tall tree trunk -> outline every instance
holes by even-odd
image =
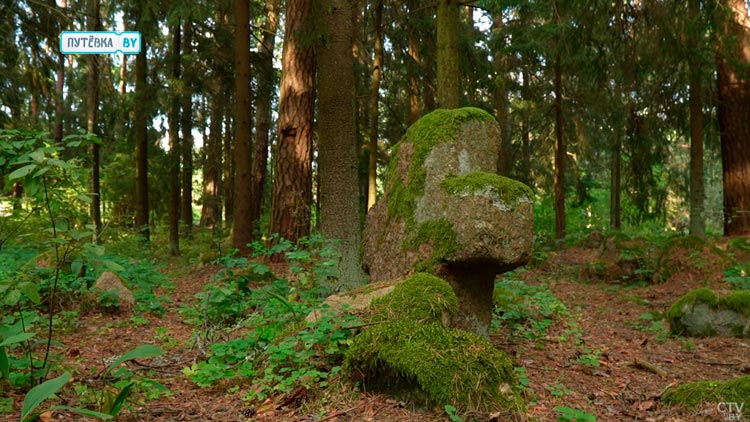
[[[63,135],[64,96],[65,56],[60,52],[58,46],[58,64],[56,72],[56,86],[55,109],[55,116],[54,139],[55,144],[61,144]],[[67,0],[62,0],[60,4],[60,9],[63,14],[66,14]]]
[[[185,235],[190,236],[193,224],[193,199],[192,190],[193,168],[193,139],[192,135],[193,121],[193,106],[191,85],[194,77],[189,67],[186,67],[182,75],[182,109],[181,122],[182,140],[180,149],[182,154],[181,197],[181,206],[180,217],[185,231]],[[184,21],[183,40],[183,51],[182,55],[190,55],[192,52],[192,21],[189,17]]]
[[[283,238],[294,242],[310,234],[312,175],[311,171],[315,86],[315,57],[313,47],[309,45],[309,36],[303,33],[311,27],[308,23],[312,10],[312,0],[288,1],[286,5],[284,48],[282,60],[282,75],[280,91],[278,142],[274,170],[274,181],[271,226],[271,233],[277,233]]]
[[[236,76],[235,81],[236,115],[234,162],[235,169],[234,192],[234,212],[233,247],[238,249],[242,255],[249,253],[248,243],[252,242],[252,224],[250,219],[253,207],[251,171],[252,167],[251,158],[252,148],[251,141],[250,67],[249,44],[249,0],[235,0],[235,66]]]
[[[727,5],[730,10],[722,25],[723,33],[719,38],[719,48],[716,55],[719,123],[720,128],[723,172],[724,206],[724,232],[725,236],[750,235],[750,34],[748,13],[744,0],[727,0]]]
[[[147,136],[148,118],[148,112],[146,106],[149,102],[148,97],[151,95],[147,78],[147,58],[148,44],[145,36],[142,41],[142,51],[136,56],[135,73],[134,132],[136,164],[136,209],[135,226],[145,242],[150,240],[149,214],[148,181],[148,140]],[[142,28],[144,24],[141,9],[138,10],[137,25]]]
[[[227,226],[232,226],[234,218],[234,179],[235,175],[234,170],[234,140],[233,136],[234,130],[233,115],[236,111],[236,107],[234,104],[234,96],[231,89],[225,89],[225,97],[229,100],[225,108],[224,123],[223,156],[223,187],[224,219]]]
[[[558,239],[564,239],[566,232],[565,189],[565,168],[567,152],[564,134],[563,119],[562,84],[562,74],[560,53],[557,51],[554,63],[555,121],[555,132],[556,138],[555,145],[554,190],[555,226],[555,237]]]
[[[355,113],[355,101],[356,91],[352,51],[352,9],[351,0],[322,0],[323,26],[328,33],[327,42],[318,49],[319,118],[319,150],[318,157],[320,184],[321,233],[326,237],[337,240],[341,259],[339,266],[342,287],[349,290],[363,283],[360,256],[361,230],[359,214],[358,161]],[[382,9],[382,0],[377,7]],[[373,75],[373,80],[380,77]],[[375,63],[379,66],[377,57]]]
[[[532,185],[531,158],[531,132],[530,112],[526,109],[522,116],[522,123],[521,134],[522,146],[521,171],[523,182],[530,186]],[[522,96],[524,103],[528,104],[530,99],[530,76],[528,67],[524,67],[522,71],[523,80],[522,83]]]
[[[511,120],[507,85],[506,80],[505,58],[499,48],[494,55],[494,62],[497,75],[495,81],[495,111],[496,117],[501,129],[501,144],[500,153],[498,159],[498,173],[503,176],[510,177],[513,161],[513,157],[511,131]],[[502,17],[500,13],[493,15],[493,32],[500,33],[502,24]]]
[[[262,38],[258,46],[259,51],[257,107],[256,114],[256,134],[252,164],[252,196],[255,200],[252,205],[251,221],[252,231],[257,230],[261,216],[268,162],[268,150],[270,142],[270,130],[272,118],[272,97],[275,85],[275,73],[273,67],[273,61],[275,42],[275,36],[278,28],[280,0],[267,0],[265,6],[265,14],[266,18]]]
[[[437,99],[438,107],[446,109],[459,108],[459,82],[460,78],[459,67],[459,29],[460,17],[458,0],[438,0],[437,7]]]
[[[703,151],[703,124],[702,75],[700,63],[696,57],[692,56],[689,59],[689,86],[690,94],[689,103],[690,125],[690,233],[704,236],[705,230],[704,203],[705,202]],[[696,19],[699,12],[698,0],[689,0],[689,7],[691,19]],[[690,45],[696,47],[700,41],[698,37],[691,32],[687,38],[691,40]]]
[[[383,0],[377,0],[375,15],[375,34],[374,55],[372,69],[372,86],[370,96],[370,110],[368,156],[368,184],[367,209],[369,210],[375,203],[377,199],[377,164],[378,142],[379,102],[379,92],[382,72],[383,54],[383,41],[382,22]]]
[[[93,243],[98,243],[102,228],[101,213],[100,182],[100,143],[91,143],[91,152],[90,186],[91,192],[90,215],[94,228]],[[95,135],[97,123],[99,91],[98,84],[98,56],[93,54],[88,57],[88,71],[86,101],[87,132]],[[95,31],[99,29],[100,11],[100,5],[99,0],[89,0],[88,6],[87,27],[88,31]]]
[[[623,82],[615,80],[614,94],[615,102],[617,108],[613,114],[614,135],[612,145],[610,169],[610,225],[613,230],[620,230],[622,210],[621,206],[622,174],[621,170],[623,138],[625,120],[622,118],[621,107],[623,95],[623,84],[626,92],[630,92],[632,75],[629,51],[630,46],[626,44],[620,54],[622,58],[618,65],[621,72]],[[625,17],[626,11],[623,0],[616,0],[614,12],[618,37],[626,37]],[[632,100],[628,99],[628,112]]]
[[[180,173],[180,142],[179,138],[180,94],[175,83],[171,85],[170,90],[168,118],[169,132],[169,151],[168,155],[169,177],[169,190],[170,194],[168,215],[169,223],[169,247],[170,255],[175,256],[180,255],[179,240],[180,193],[179,177]],[[181,30],[179,22],[171,27],[172,43],[169,57],[171,70],[170,80],[177,82],[180,78],[181,56]]]
[[[407,71],[409,75],[409,110],[407,122],[410,127],[414,123],[421,117],[422,111],[422,107],[420,95],[420,74],[421,62],[419,48],[419,34],[416,25],[412,23],[417,22],[417,17],[412,15],[419,6],[420,3],[416,0],[409,0],[408,3],[409,16],[407,32],[408,41],[408,54],[411,60],[407,65]]]
[[[206,141],[203,148],[206,152],[205,156],[203,184],[204,184],[203,201],[201,216],[201,225],[213,228],[219,223],[220,219],[220,199],[219,201],[221,178],[221,134],[223,114],[221,88],[221,83],[217,76],[212,82],[213,87],[210,99],[210,124],[208,137],[203,137]]]

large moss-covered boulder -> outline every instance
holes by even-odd
[[[696,337],[720,336],[745,338],[750,337],[750,291],[736,291],[727,296],[719,297],[712,290],[705,288],[699,288],[688,293],[677,301],[669,310],[668,317],[671,331],[675,334]]]
[[[450,404],[463,411],[498,411],[504,408],[509,414],[516,413],[522,404],[517,392],[512,360],[482,337],[450,326],[458,310],[458,301],[449,284],[437,277],[424,273],[418,273],[395,286],[392,292],[372,302],[370,320],[363,332],[354,338],[345,358],[344,370],[366,389],[395,395],[419,407],[441,406]]]
[[[525,184],[496,175],[500,143],[499,128],[493,117],[478,108],[463,108],[454,110],[437,110],[423,117],[411,127],[397,145],[386,175],[384,195],[368,214],[363,248],[365,268],[373,281],[402,278],[419,271],[437,274],[449,282],[458,297],[459,309],[455,325],[486,336],[491,318],[493,288],[496,275],[527,263],[531,257],[533,241],[533,217],[532,192]]]

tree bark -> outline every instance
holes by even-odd
[[[148,116],[146,106],[149,101],[147,98],[151,95],[147,79],[147,60],[148,40],[144,37],[142,41],[142,51],[136,56],[135,71],[135,83],[134,130],[136,169],[136,207],[135,226],[144,241],[149,241],[150,237],[149,218],[148,177],[148,140],[147,136]],[[142,9],[138,9],[137,25],[141,28],[145,26],[143,20]]]
[[[356,93],[352,49],[352,9],[351,0],[323,0],[321,6],[323,11],[323,26],[327,32],[327,42],[318,49],[319,119],[319,151],[318,158],[320,181],[321,234],[337,241],[341,259],[339,263],[340,281],[343,288],[349,290],[363,283],[360,255],[361,231],[359,214],[358,161],[355,113],[355,99]],[[377,128],[377,112],[375,115],[375,128]],[[375,143],[377,143],[377,130],[375,130]],[[382,8],[382,0],[377,7]],[[375,64],[380,66],[376,57]],[[371,125],[371,143],[373,133]],[[377,96],[373,103],[377,104]],[[374,75],[373,79],[380,78]]]
[[[220,206],[221,160],[221,134],[223,115],[221,88],[221,83],[216,75],[212,83],[209,111],[210,119],[209,133],[204,144],[205,157],[203,184],[204,190],[201,217],[201,225],[214,229],[221,219]]]
[[[367,209],[369,210],[375,203],[377,199],[377,165],[378,143],[379,101],[379,92],[382,72],[383,56],[383,41],[382,22],[383,0],[377,0],[375,14],[375,30],[374,53],[372,69],[372,81],[370,97],[369,135],[368,150],[368,164]]]
[[[505,58],[499,48],[494,54],[494,63],[496,72],[495,83],[495,114],[501,130],[501,144],[500,153],[498,159],[498,173],[503,176],[510,177],[513,163],[513,150],[511,132],[511,120],[507,85],[506,80]],[[493,16],[493,32],[499,33],[502,25],[502,16],[498,13]]]
[[[418,9],[420,3],[416,0],[408,0],[409,17],[407,30],[408,54],[411,60],[407,65],[407,71],[409,75],[409,110],[407,122],[410,127],[413,124],[421,117],[422,111],[422,104],[420,96],[420,75],[421,61],[419,49],[419,36],[417,28],[415,24],[416,18],[411,15]]]
[[[275,84],[275,75],[273,67],[273,61],[276,31],[278,27],[280,0],[266,0],[265,11],[266,18],[263,30],[263,36],[258,46],[259,61],[257,78],[258,82],[255,143],[252,164],[252,197],[254,198],[251,216],[251,225],[253,231],[257,230],[261,216],[268,162],[268,150],[270,142],[270,129],[272,118],[272,100]]]
[[[234,96],[231,89],[225,89],[225,96],[228,100],[225,110],[224,121],[223,158],[223,192],[224,214],[224,218],[226,226],[232,226],[234,218],[234,156],[234,139],[232,135],[234,131],[233,115],[236,109],[234,102]]]
[[[54,140],[55,144],[62,144],[63,134],[64,95],[65,55],[60,52],[58,47],[58,64],[56,72],[56,87],[55,110],[55,117]],[[60,9],[63,14],[66,14],[67,0],[61,0]]]
[[[100,167],[101,163],[100,154],[100,143],[91,143],[91,152],[90,186],[91,192],[90,215],[94,228],[93,239],[93,243],[98,244],[102,229],[100,186]],[[86,108],[87,132],[91,134],[96,134],[97,129],[99,90],[98,85],[99,81],[98,60],[98,56],[93,54],[88,57],[88,71],[86,101]],[[100,5],[99,0],[89,0],[88,8],[87,27],[88,31],[95,31],[99,29],[100,13]]]
[[[191,84],[194,76],[188,65],[182,74],[182,109],[181,122],[182,140],[180,150],[182,154],[181,197],[181,206],[180,217],[186,236],[190,236],[193,224],[193,206],[192,190],[193,168],[193,139],[192,135],[193,121],[193,110],[192,93]],[[183,51],[182,55],[190,55],[192,51],[192,21],[189,17],[184,21],[183,40]]]
[[[566,232],[565,189],[565,168],[567,153],[563,124],[562,81],[562,74],[560,53],[558,51],[554,60],[554,82],[555,102],[554,106],[555,112],[555,132],[556,138],[554,152],[555,150],[554,185],[555,231],[556,239],[564,239]]]
[[[705,222],[704,209],[705,198],[703,152],[703,120],[702,77],[701,66],[696,57],[692,56],[689,59],[689,89],[690,93],[689,104],[690,126],[690,199],[690,233],[703,236],[705,232]],[[691,19],[696,19],[699,12],[698,0],[689,0],[689,10]],[[699,36],[690,31],[687,38],[691,40],[691,46],[696,47],[700,41]]]
[[[252,146],[251,142],[250,67],[249,44],[249,0],[235,0],[235,69],[236,73],[235,86],[236,109],[234,163],[235,170],[234,189],[234,212],[233,247],[239,250],[242,255],[249,253],[248,245],[252,240],[252,225],[250,219],[253,206],[251,175],[252,165],[251,160]]]
[[[171,257],[180,255],[179,240],[180,191],[179,177],[180,173],[180,147],[179,132],[180,94],[175,83],[180,79],[181,47],[181,30],[179,22],[171,27],[172,43],[169,57],[171,70],[170,78],[173,82],[169,94],[168,126],[169,146],[168,160],[169,174],[169,190],[170,194],[168,215],[169,225],[169,249]]]
[[[303,32],[310,27],[307,23],[312,11],[312,0],[287,1],[286,6],[284,48],[282,60],[282,77],[280,91],[278,142],[274,170],[274,182],[272,208],[271,231],[292,242],[296,242],[310,233],[312,174],[311,169],[315,87],[315,59],[314,50]]]
[[[437,7],[437,103],[439,108],[450,109],[458,108],[459,104],[459,53],[458,55],[460,17],[458,0],[438,0]]]
[[[744,0],[728,0],[726,4],[729,9],[728,15],[722,23],[723,33],[719,38],[719,46],[716,56],[718,99],[718,109],[723,169],[724,209],[724,232],[726,236],[750,235],[750,35],[748,14]]]

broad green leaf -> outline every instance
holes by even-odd
[[[83,266],[83,261],[79,259],[75,259],[71,264],[71,273],[75,275],[81,274],[81,270]]]
[[[74,239],[78,241],[79,241],[88,237],[92,237],[93,233],[89,231],[69,230],[69,235]]]
[[[8,180],[14,180],[26,177],[28,175],[32,172],[37,168],[37,164],[29,164],[14,171],[8,175]]]
[[[130,351],[124,354],[117,359],[111,363],[107,369],[107,373],[122,363],[131,360],[141,358],[153,357],[162,355],[164,352],[164,350],[156,346],[152,345],[141,345]]]
[[[42,402],[56,394],[73,376],[68,372],[66,372],[58,377],[47,381],[31,389],[26,395],[23,402],[21,416],[21,422],[24,422],[29,416]]]
[[[6,295],[4,301],[5,304],[9,306],[13,306],[17,304],[21,298],[21,292],[17,289],[11,289]]]
[[[18,284],[18,289],[24,294],[35,304],[41,303],[41,299],[40,297],[38,288],[35,283],[31,282],[24,282]]]
[[[48,172],[50,168],[48,167],[43,167],[34,173],[32,177],[36,178],[41,176]]]
[[[35,336],[37,334],[34,332],[25,332],[15,335],[11,336],[5,339],[0,343],[0,347],[8,346],[9,345],[23,342]]]
[[[78,194],[77,197],[77,199],[85,203],[90,204],[92,203],[92,199],[90,196],[83,194]]]
[[[94,411],[82,408],[73,407],[62,405],[55,405],[50,409],[57,410],[67,410],[84,416],[88,416],[98,418],[104,420],[114,419],[115,416],[104,413]]]
[[[29,157],[33,159],[35,161],[39,163],[41,163],[44,161],[45,155],[43,150],[35,150],[29,154]]]
[[[62,160],[52,158],[48,160],[48,164],[52,165],[65,169],[69,169],[74,167],[74,166],[67,162]]]
[[[9,361],[4,346],[0,346],[0,376],[3,378],[8,379],[9,377]]]
[[[121,265],[114,261],[108,260],[104,260],[103,265],[108,269],[115,272],[121,272],[125,271],[125,268]]]

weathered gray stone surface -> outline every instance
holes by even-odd
[[[750,291],[736,291],[724,297],[719,297],[712,290],[701,288],[690,292],[678,300],[671,308],[668,315],[671,331],[675,334],[696,337],[703,337],[716,336],[750,338]]]
[[[97,280],[92,289],[103,291],[113,291],[117,293],[120,310],[132,310],[135,305],[135,299],[133,294],[124,284],[118,275],[111,272],[103,272]]]
[[[480,109],[466,108],[454,110],[437,110],[425,116],[412,126],[398,145],[386,177],[384,196],[368,213],[364,239],[364,265],[373,281],[403,278],[420,270],[438,275],[450,282],[458,297],[461,308],[457,326],[486,335],[491,317],[494,280],[496,275],[527,263],[531,256],[533,241],[533,211],[531,190],[519,182],[496,175],[500,141],[499,128],[493,117]]]

